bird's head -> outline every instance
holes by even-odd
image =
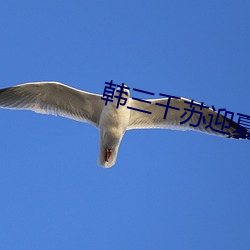
[[[116,91],[116,95],[120,95],[121,90],[122,91],[122,95],[121,96],[125,98],[129,98],[130,96],[130,94],[129,87],[123,83],[121,85],[117,87]]]

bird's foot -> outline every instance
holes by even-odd
[[[111,149],[106,149],[105,156],[105,161],[108,162],[110,158],[112,151]]]

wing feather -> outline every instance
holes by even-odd
[[[191,112],[186,110],[190,110],[190,104],[185,102],[191,102],[192,100],[180,97],[180,99],[175,99],[171,98],[169,106],[177,109],[168,108],[167,115],[165,119],[164,118],[166,107],[168,103],[169,98],[153,99],[145,100],[151,102],[151,104],[146,103],[132,100],[130,101],[131,107],[141,110],[152,112],[149,114],[137,111],[131,110],[130,121],[128,126],[128,130],[135,129],[144,129],[157,128],[177,130],[192,130],[210,134],[213,135],[226,137],[231,138],[246,138],[246,134],[250,132],[247,129],[237,125],[237,123],[233,121],[231,123],[230,119],[218,114],[218,113],[210,108],[204,108],[200,111],[197,105],[195,110],[202,112],[202,116],[200,120],[201,115],[197,112],[193,114],[189,120],[188,119]],[[239,129],[240,128],[243,133],[232,133]],[[225,118],[225,123],[224,128],[222,128],[222,122]],[[194,102],[196,104],[200,105],[202,103]],[[186,119],[188,122],[183,123]],[[216,121],[217,115],[219,119]],[[207,126],[210,124],[212,126]]]
[[[0,107],[2,108],[24,110],[31,110],[40,113],[45,114],[58,115],[83,122],[88,122],[98,127],[99,121],[103,106],[103,102],[100,95],[82,91],[57,82],[34,82],[30,83],[27,83],[4,89],[0,89]]]

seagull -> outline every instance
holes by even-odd
[[[199,107],[204,103],[199,103],[182,97],[174,98],[165,98],[142,100],[144,99],[131,98],[129,89],[126,85],[120,86],[115,89],[114,95],[121,98],[115,98],[111,101],[105,101],[102,95],[92,93],[73,88],[58,82],[30,82],[3,89],[0,89],[0,108],[23,110],[31,110],[43,114],[57,115],[75,120],[92,124],[100,131],[100,144],[98,161],[98,165],[107,168],[114,166],[117,157],[119,146],[126,131],[136,129],[153,129],[192,130],[226,138],[245,139],[249,130],[239,125],[230,119],[220,114],[208,107],[204,108],[200,112]],[[197,106],[191,117],[190,102]]]

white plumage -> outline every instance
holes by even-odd
[[[126,105],[116,108],[117,102],[116,98],[105,106],[105,101],[101,99],[103,95],[94,94],[76,89],[57,82],[35,82],[18,85],[10,88],[0,89],[0,108],[31,110],[43,114],[58,115],[83,122],[91,123],[100,130],[100,148],[98,161],[99,165],[108,168],[115,164],[120,143],[126,131],[133,129],[143,129],[156,128],[180,130],[194,130],[214,135],[231,138],[244,138],[240,133],[232,133],[238,128],[236,123],[232,122],[231,127],[229,128],[230,119],[225,118],[225,126],[223,130],[226,134],[220,133],[221,129],[221,123],[224,118],[221,114],[216,124],[214,123],[218,113],[210,109],[202,109],[203,118],[198,127],[190,126],[190,124],[197,125],[200,117],[199,113],[194,113],[189,121],[183,124],[179,124],[188,118],[189,114],[187,114],[181,118],[181,116],[185,113],[185,109],[190,109],[190,105],[184,101],[192,101],[184,98],[176,99],[171,99],[170,106],[180,110],[168,109],[167,118],[163,119],[168,98],[150,99],[151,104],[130,98],[130,91],[124,90],[128,93],[121,96],[128,99]],[[133,110],[126,108],[129,106],[141,110],[152,112],[149,114]],[[212,118],[211,124],[214,130],[206,127]],[[243,129],[246,133],[248,132],[244,127]]]

